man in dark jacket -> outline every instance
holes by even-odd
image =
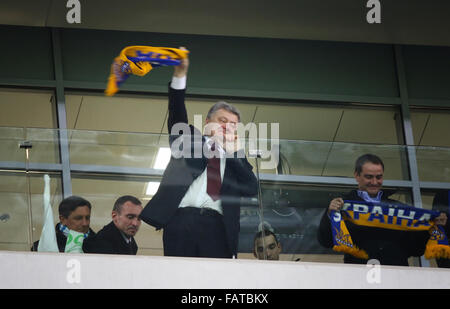
[[[83,243],[83,251],[87,253],[117,254],[136,255],[138,248],[134,238],[141,224],[139,216],[142,210],[141,202],[135,197],[126,195],[117,199],[114,205],[112,213],[112,222],[105,226],[98,232],[96,236],[85,240]]]
[[[65,249],[67,240],[67,236],[70,230],[72,230],[84,234],[85,240],[96,235],[95,233],[90,227],[91,206],[90,202],[83,198],[78,196],[71,196],[62,200],[58,209],[60,222],[55,227],[57,241],[59,252],[65,252]],[[39,240],[33,243],[32,251],[38,251]]]
[[[353,240],[356,246],[366,251],[369,257],[368,260],[357,258],[349,254],[344,254],[344,263],[366,264],[371,259],[375,259],[379,261],[381,265],[393,265],[408,266],[408,258],[412,256],[420,256],[424,253],[426,243],[429,237],[428,231],[410,232],[363,226],[360,226],[347,221],[346,225]],[[318,242],[325,247],[329,248],[333,247],[333,243],[331,226],[329,214],[331,210],[340,211],[344,204],[344,199],[348,200],[372,202],[382,202],[392,204],[399,202],[388,198],[390,194],[386,191],[381,190],[383,182],[384,168],[384,164],[380,158],[371,154],[367,154],[358,158],[356,162],[354,176],[358,184],[358,189],[332,200],[322,216],[318,232]]]
[[[245,157],[245,152],[237,147],[236,127],[240,121],[240,115],[236,108],[225,102],[219,102],[212,106],[206,117],[207,126],[210,130],[203,135],[198,129],[189,124],[185,103],[185,94],[188,65],[188,59],[184,59],[180,65],[175,67],[174,74],[169,87],[169,104],[168,127],[172,156],[157,192],[145,207],[141,215],[142,220],[158,229],[163,228],[163,236],[164,256],[180,256],[222,258],[230,258],[237,255],[240,221],[240,209],[241,197],[251,197],[257,195],[257,182],[251,166]],[[177,156],[180,145],[183,150],[183,156]]]

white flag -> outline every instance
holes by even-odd
[[[57,242],[54,222],[53,217],[52,207],[50,203],[50,179],[49,175],[45,174],[44,177],[44,185],[45,183],[44,190],[43,198],[44,210],[44,222],[38,246],[38,252],[59,252]]]

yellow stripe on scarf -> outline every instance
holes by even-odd
[[[112,64],[107,86],[105,93],[108,96],[113,96],[119,89],[119,85],[131,74],[139,76],[144,76],[153,69],[151,63],[147,61],[143,61],[135,62],[130,60],[129,57],[138,57],[138,52],[145,54],[153,53],[158,56],[159,59],[167,59],[178,60],[185,59],[190,51],[173,48],[145,46],[128,46],[121,51],[118,57],[115,58]]]
[[[345,201],[344,206],[341,212],[332,211],[330,214],[334,245],[333,250],[350,254],[356,257],[367,259],[367,254],[364,250],[360,249],[353,243],[351,235],[348,230],[345,222],[348,221],[360,226],[374,227],[402,231],[429,231],[430,237],[426,244],[425,256],[427,259],[434,258],[450,258],[450,248],[447,237],[443,229],[435,224],[434,219],[439,213],[435,211],[411,207],[406,205],[353,201]]]

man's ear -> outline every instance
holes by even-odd
[[[59,219],[61,224],[64,225],[66,225],[67,218],[63,217],[65,216],[59,215]]]

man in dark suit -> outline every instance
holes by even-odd
[[[145,207],[140,216],[143,221],[159,229],[163,228],[164,255],[171,256],[230,258],[237,255],[241,197],[251,197],[257,194],[257,181],[243,150],[237,147],[236,127],[240,121],[240,115],[237,109],[225,102],[218,102],[210,109],[206,118],[207,129],[204,136],[197,128],[189,124],[184,100],[189,59],[184,59],[180,65],[175,67],[173,79],[169,86],[169,106],[168,127],[172,156],[157,192]],[[184,155],[178,155],[181,149]]]
[[[418,231],[410,232],[363,226],[356,225],[350,222],[345,222],[355,244],[360,248],[366,251],[369,257],[368,260],[357,258],[349,254],[344,254],[344,263],[365,264],[371,259],[375,259],[379,261],[381,265],[387,265],[408,266],[408,258],[412,256],[420,256],[424,254],[426,242],[429,238],[428,231]],[[333,239],[330,220],[330,210],[340,211],[344,204],[344,199],[348,200],[372,202],[382,202],[392,204],[400,203],[388,197],[393,193],[386,190],[382,190],[384,171],[384,165],[382,161],[378,156],[371,154],[366,154],[361,156],[356,160],[354,174],[355,179],[358,184],[358,189],[345,194],[341,197],[332,200],[323,214],[318,231],[318,242],[325,247],[329,248],[333,247]]]
[[[55,226],[56,238],[59,252],[65,252],[66,245],[69,232],[71,230],[84,234],[85,240],[95,236],[95,232],[90,227],[91,207],[92,209],[91,203],[85,199],[79,196],[71,196],[62,200],[58,208],[60,222]],[[32,251],[38,251],[39,240],[33,243]]]
[[[114,205],[112,213],[112,221],[96,234],[96,236],[85,240],[83,243],[83,252],[88,253],[117,254],[136,255],[138,248],[134,238],[140,226],[141,222],[139,216],[142,210],[141,202],[136,197],[127,195],[118,198]]]

